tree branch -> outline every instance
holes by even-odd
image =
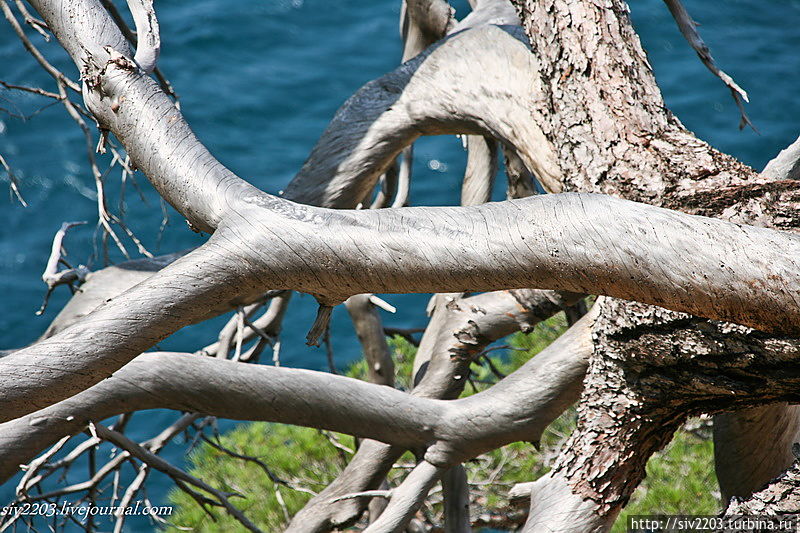
[[[697,31],[697,24],[691,17],[679,0],[664,0],[668,8],[675,20],[682,34],[695,51],[705,66],[728,87],[741,114],[740,129],[749,124],[755,130],[745,111],[742,101],[749,102],[748,94],[727,74],[718,68],[707,46]]]
[[[128,0],[129,9],[133,17],[136,29],[137,40],[134,60],[146,74],[152,73],[156,67],[160,51],[160,42],[159,25],[156,16],[153,4],[153,0]]]

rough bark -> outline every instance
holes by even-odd
[[[601,192],[697,214],[721,217],[732,221],[784,229],[797,228],[800,196],[796,180],[767,180],[749,168],[693,137],[665,107],[650,67],[629,19],[627,5],[615,0],[594,3],[566,0],[539,2],[521,0],[516,2],[539,63],[541,84],[533,89],[541,95],[534,111],[542,116],[541,128],[556,151],[566,190]],[[598,402],[595,409],[584,414],[573,444],[577,451],[565,447],[564,456],[552,475],[556,495],[566,484],[579,498],[565,497],[562,506],[542,506],[533,501],[528,530],[541,526],[545,510],[549,521],[559,515],[581,517],[602,530],[612,523],[602,518],[614,515],[631,490],[605,483],[610,472],[626,472],[630,485],[637,485],[644,464],[630,468],[623,463],[637,463],[668,440],[674,419],[648,437],[630,434],[603,442],[599,449],[586,447],[593,435],[604,434],[609,421],[624,412],[634,416],[624,394],[640,394],[620,385],[618,398],[586,395],[585,402]],[[602,313],[596,329],[623,338],[658,331],[662,346],[678,346],[682,357],[703,356],[702,350],[722,340],[703,336],[721,326],[701,322],[697,327],[699,338],[694,345],[681,342],[682,331],[662,327],[654,317],[662,316],[663,310],[641,308],[636,304],[608,303],[617,313]],[[621,360],[638,362],[641,347],[632,342],[615,355]],[[732,349],[747,342],[740,329],[728,327]],[[597,342],[595,360],[612,357],[602,342]],[[598,389],[605,381],[605,374],[590,375],[588,384]],[[548,523],[555,530],[572,530],[569,522],[555,520]],[[752,349],[760,359],[769,359],[768,349]],[[673,412],[675,420],[685,416],[682,405]],[[629,438],[628,457],[618,449]],[[638,328],[642,333],[628,333]]]
[[[33,2],[84,73],[86,102],[103,127],[113,131],[159,191],[199,230],[218,230],[210,242],[55,336],[0,360],[0,374],[9,385],[2,395],[4,421],[65,398],[95,383],[173,330],[268,288],[298,288],[314,294],[327,305],[361,292],[473,290],[536,286],[614,295],[779,332],[797,334],[797,237],[674,213],[613,200],[571,195],[465,209],[413,209],[375,213],[339,213],[304,207],[262,194],[222,167],[202,146],[164,94],[129,61],[130,50],[106,13],[90,0],[69,3],[41,0]],[[506,29],[491,27],[462,32],[361,91],[342,109],[299,175],[312,186],[318,171],[326,194],[303,187],[304,194],[358,202],[401,148],[421,133],[468,133],[492,136],[515,148],[526,165],[550,188],[605,192],[673,208],[781,229],[797,226],[797,182],[761,180],[747,168],[698,141],[666,111],[621,1],[593,3],[557,1],[527,4],[523,11],[535,57]],[[586,398],[598,402],[585,408],[582,427],[551,477],[578,494],[566,497],[605,526],[641,477],[645,458],[669,436],[650,424],[655,414],[668,429],[686,414],[795,398],[769,363],[771,358],[790,366],[794,349],[789,341],[737,328],[612,302],[597,329],[604,350],[595,357]],[[712,361],[689,350],[644,363],[629,350],[640,340],[658,355],[648,332],[673,329],[688,320],[685,336],[702,345],[736,342]],[[438,469],[510,438],[529,438],[537,432],[522,423],[502,435],[473,435],[470,445],[438,435],[425,456]],[[657,382],[639,381],[652,394],[681,373],[669,364],[672,356],[701,378],[678,389],[697,403],[656,405],[641,403],[650,396],[622,386],[630,369]],[[486,404],[459,400],[475,426],[500,424],[487,418]],[[712,395],[702,378],[709,367],[723,373],[726,385]],[[452,82],[470,74],[460,69],[459,53],[481,77],[464,88]],[[589,431],[606,436],[602,454],[587,458]],[[501,404],[493,414],[513,428],[519,412]],[[618,379],[617,396],[602,396],[600,374]],[[439,86],[438,98],[423,100],[414,95],[429,83]],[[376,422],[368,418],[335,427],[363,435],[356,425]],[[493,389],[500,396],[521,383],[510,378]],[[768,380],[771,396],[755,391],[754,382]],[[506,63],[480,53],[496,45]],[[621,426],[622,414],[639,415],[635,423]],[[754,361],[738,359],[740,342]],[[713,365],[733,356],[734,368]],[[431,439],[429,428],[407,430]],[[603,398],[618,408],[609,418]],[[626,341],[614,353],[614,336]],[[410,438],[398,445],[422,444]],[[714,333],[736,333],[718,340]],[[323,423],[309,415],[308,424]]]
[[[689,416],[750,407],[767,403],[793,400],[795,386],[792,368],[797,362],[800,346],[796,339],[775,337],[729,324],[708,321],[647,306],[613,301],[603,306],[594,327],[595,353],[591,361],[579,410],[578,428],[562,450],[552,472],[550,481],[556,486],[569,486],[576,497],[565,498],[555,510],[536,501],[539,493],[547,494],[551,490],[539,487],[533,495],[528,527],[566,512],[573,517],[586,513],[581,519],[607,527],[644,476],[647,459],[670,440],[674,431]],[[548,526],[555,530],[574,531],[567,522],[550,521]],[[668,332],[675,344],[663,344],[663,332]],[[554,493],[563,494],[561,489],[553,488]],[[536,514],[546,508],[547,515]]]
[[[800,255],[800,240],[793,235],[690,216],[605,197],[564,194],[465,208],[423,208],[346,212],[307,207],[269,198],[265,210],[260,197],[251,197],[201,249],[187,255],[61,333],[0,360],[0,374],[8,378],[0,396],[6,407],[1,417],[5,421],[73,394],[106,376],[180,326],[219,311],[218,306],[242,304],[267,288],[296,289],[316,295],[324,303],[337,303],[358,292],[430,292],[460,290],[493,290],[505,287],[546,287],[636,299],[702,315],[732,320],[766,329],[794,331],[800,311],[792,289],[800,280],[796,260]],[[31,364],[42,366],[47,372],[30,373]],[[654,247],[662,242],[670,242],[670,250]],[[55,356],[61,361],[57,368],[51,367]],[[595,250],[608,249],[609,256]]]
[[[751,495],[746,499],[734,498],[725,510],[724,516],[732,516],[753,515],[762,516],[767,515],[771,516],[800,513],[800,467],[796,464],[774,480],[765,488]]]
[[[727,502],[733,495],[745,498],[768,483],[792,465],[795,460],[791,445],[800,440],[800,406],[784,404],[774,404],[736,412],[717,415],[714,419],[714,445],[715,469],[723,502]],[[800,142],[796,141],[768,163],[761,175],[773,181],[796,179],[798,154]],[[759,444],[767,435],[771,443],[770,447],[764,447]]]

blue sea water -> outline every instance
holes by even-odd
[[[298,169],[338,106],[362,84],[396,67],[401,51],[398,30],[399,2],[368,2],[352,0],[238,0],[163,0],[157,3],[163,43],[160,65],[180,95],[182,109],[190,124],[216,157],[241,176],[270,193],[282,190]],[[738,113],[727,89],[707,71],[679,34],[663,3],[658,0],[631,1],[632,15],[668,105],[688,127],[710,143],[758,169],[800,134],[800,102],[795,94],[800,70],[800,0],[703,2],[685,1],[720,66],[751,94],[747,110],[758,131],[737,129]],[[18,347],[34,341],[68,298],[66,287],[57,290],[44,316],[34,316],[45,291],[40,278],[54,233],[64,220],[96,220],[95,191],[86,163],[86,147],[82,136],[61,107],[36,96],[0,89],[0,150],[19,178],[29,207],[23,208],[14,199],[0,202],[0,348]],[[466,157],[458,140],[452,137],[423,139],[417,146],[411,202],[416,205],[456,205]],[[189,231],[176,212],[160,239],[161,208],[157,197],[140,175],[143,202],[128,184],[126,207],[128,220],[150,250],[161,254],[200,244],[204,238]],[[282,361],[285,365],[326,369],[324,351],[306,347],[303,340],[316,308],[309,296],[294,299],[283,337]],[[0,22],[0,80],[53,89],[53,85],[19,43],[8,26]],[[385,298],[398,307],[398,315],[386,318],[387,324],[405,328],[425,325],[424,295],[390,295]],[[343,311],[336,310],[333,323],[333,347],[340,367],[359,357],[359,348]],[[66,242],[70,260],[102,268],[102,259],[93,247],[93,226],[73,229]],[[193,350],[210,342],[225,318],[179,332],[161,344],[164,349]],[[175,414],[165,410],[134,418],[133,437],[145,438]],[[74,74],[74,68],[58,46],[31,35],[59,68]],[[164,502],[171,483],[155,474],[148,492],[155,502]],[[115,169],[108,177],[112,209],[117,211],[119,173]],[[184,448],[173,444],[164,451],[167,458],[181,462]],[[12,498],[12,483],[0,487],[0,501]],[[150,531],[147,521],[132,522],[129,531]],[[454,3],[460,16],[467,12],[465,1]],[[111,248],[112,261],[123,258]],[[4,188],[8,178],[0,172]]]

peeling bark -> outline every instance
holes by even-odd
[[[800,467],[796,464],[778,477],[764,489],[757,492],[746,499],[734,499],[725,510],[724,516],[762,515],[777,516],[788,514],[800,514]]]
[[[178,111],[153,81],[135,70],[124,57],[131,52],[110,16],[91,0],[71,3],[64,18],[61,5],[47,0],[33,2],[78,65],[88,65],[85,99],[101,124],[115,133],[161,194],[201,230],[220,229],[206,248],[220,251],[225,260],[195,262],[196,251],[95,313],[113,321],[128,303],[161,283],[171,288],[176,281],[189,289],[184,302],[173,308],[152,300],[145,321],[115,322],[125,331],[113,354],[100,350],[88,357],[73,353],[93,331],[88,320],[18,355],[26,357],[42,352],[76,361],[74,371],[49,373],[42,378],[19,374],[17,353],[0,360],[0,374],[21,377],[0,397],[8,407],[2,416],[9,419],[67,396],[103,378],[160,338],[201,315],[196,304],[218,298],[214,292],[226,284],[240,295],[259,287],[294,288],[313,293],[327,306],[361,292],[483,290],[511,287],[546,287],[632,298],[712,317],[737,321],[765,329],[793,329],[800,311],[790,288],[798,271],[790,252],[800,244],[793,236],[681,215],[612,200],[567,195],[461,209],[415,209],[349,213],[315,210],[263,194],[222,167],[194,137]],[[483,117],[484,129],[513,146],[538,177],[553,176],[550,150],[537,122],[537,95],[531,100],[531,87],[537,88],[535,60],[526,47],[501,28],[490,26],[456,34],[418,62],[405,64],[405,76],[421,63],[430,66],[447,43],[459,42],[458,53],[474,53],[471,66],[489,86],[474,96],[460,89],[457,99],[467,116]],[[504,63],[495,60],[480,69],[474,60],[491,44],[509,43]],[[447,61],[427,81],[447,85],[455,62]],[[435,228],[437,243],[420,255],[421,232]],[[503,86],[501,109],[479,105],[498,87]],[[520,102],[534,112],[516,113],[519,102],[506,97],[513,87],[528,96]],[[508,257],[508,251],[520,263],[499,269],[491,257]],[[600,248],[615,242],[614,252],[602,258],[586,252]],[[668,255],[652,249],[653,242],[669,241],[673,249]],[[97,40],[108,43],[123,56],[111,60]],[[488,73],[499,67],[520,76],[491,78]],[[353,243],[352,236],[372,244],[369,255]],[[438,118],[464,126],[449,110]],[[273,229],[286,227],[292,238],[287,241]],[[353,105],[347,105],[334,120],[332,130]],[[326,164],[338,168],[337,158],[328,153]],[[504,230],[510,223],[519,230],[515,235]],[[630,235],[647,235],[647,240],[633,241]],[[459,260],[453,261],[452,249],[461,250]],[[556,227],[541,226],[540,220],[550,220]],[[32,395],[39,398],[34,406],[26,401]],[[416,275],[411,279],[406,274],[413,265]],[[766,250],[756,250],[753,243],[760,243]],[[694,264],[687,264],[682,257],[692,257]],[[782,311],[787,320],[774,319]],[[191,264],[191,274],[180,270]],[[164,139],[179,139],[174,146]]]
[[[373,528],[397,528],[443,470],[511,440],[532,439],[576,396],[588,349],[581,339],[580,357],[569,359],[563,353],[577,335],[569,333],[515,374],[481,395],[445,403],[308,373],[217,367],[203,386],[163,382],[163,368],[148,377],[138,359],[102,381],[160,339],[184,325],[246,302],[266,289],[297,289],[314,294],[325,308],[363,292],[466,291],[535,287],[608,295],[665,306],[675,311],[610,300],[597,306],[601,316],[594,326],[595,344],[578,430],[532,501],[528,529],[605,531],[643,475],[645,462],[687,415],[798,399],[791,367],[797,359],[797,341],[680,313],[733,321],[777,334],[796,335],[800,330],[799,276],[800,238],[773,229],[797,229],[800,184],[792,179],[768,180],[695,138],[666,110],[622,0],[519,2],[533,55],[514,27],[487,26],[476,10],[473,29],[450,36],[388,75],[365,86],[342,107],[287,192],[287,198],[328,207],[352,207],[363,200],[399,151],[421,134],[463,133],[491,137],[511,148],[548,189],[604,193],[682,211],[686,214],[588,194],[568,194],[460,209],[402,209],[377,212],[339,212],[304,206],[262,193],[224,168],[198,141],[168,97],[131,61],[131,51],[110,17],[94,0],[32,2],[83,73],[85,101],[101,125],[114,133],[160,193],[198,230],[215,233],[210,241],[52,337],[0,359],[2,416],[0,435],[21,435],[4,453],[29,454],[49,438],[80,430],[87,419],[69,418],[72,409],[97,417],[144,406],[183,408],[230,417],[253,417],[252,392],[275,386],[275,404],[258,403],[258,417],[344,431],[424,451],[424,460]],[[481,333],[470,324],[455,337],[468,353]],[[370,481],[382,479],[374,464],[385,465],[392,453],[374,446]],[[373,411],[347,403],[353,393],[384,409]],[[192,371],[225,361],[191,359]],[[214,388],[240,403],[219,404]],[[144,373],[124,382],[136,369]],[[539,373],[551,381],[532,381]]]

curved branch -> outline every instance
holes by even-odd
[[[577,398],[590,351],[587,319],[583,319],[549,347],[495,387],[466,399],[450,401],[424,399],[384,386],[326,373],[266,366],[257,366],[214,358],[170,353],[150,353],[139,356],[108,379],[68,399],[34,413],[0,425],[0,480],[6,479],[42,450],[65,435],[82,431],[90,420],[101,420],[120,413],[151,408],[168,408],[240,420],[261,420],[317,427],[385,441],[406,449],[440,443],[427,451],[426,460],[442,466],[459,463],[494,447],[517,440],[536,440],[547,425]],[[498,423],[478,425],[479,430],[464,435],[463,424],[488,416],[495,411]]]
[[[598,195],[560,194],[465,208],[414,208],[345,212],[300,206],[281,200],[281,210],[263,210],[256,197],[206,244],[60,334],[0,359],[0,375],[7,386],[0,390],[4,421],[76,393],[101,379],[179,327],[263,292],[263,287],[300,289],[332,304],[358,292],[440,292],[456,290],[492,290],[505,287],[543,287],[638,300],[681,311],[790,334],[800,331],[800,312],[795,287],[800,286],[800,236],[688,215]]]
[[[4,384],[0,391],[0,403],[3,407],[2,420],[9,420],[47,406],[78,393],[105,378],[142,352],[184,325],[204,320],[258,296],[260,288],[241,284],[241,276],[226,266],[227,261],[218,246],[207,244],[193,252],[175,261],[131,290],[106,301],[86,317],[55,335],[0,358],[0,375]]]
[[[146,74],[150,74],[155,70],[160,52],[160,40],[159,25],[156,16],[153,4],[153,0],[128,0],[129,9],[133,17],[136,29],[137,40],[134,60]]]
[[[482,26],[447,37],[392,72],[365,85],[340,108],[299,173],[286,189],[286,195],[299,202],[313,204],[325,196],[326,202],[317,205],[330,206],[339,198],[352,208],[363,200],[401,149],[422,135],[455,134],[489,135],[515,148],[528,168],[535,172],[550,191],[561,191],[560,173],[551,148],[530,112],[533,88],[538,84],[538,66],[518,27]]]
[[[796,293],[800,244],[793,236],[593,196],[565,195],[464,209],[408,209],[345,213],[302,207],[261,193],[223,168],[197,141],[172,104],[148,78],[130,69],[123,56],[108,64],[95,40],[109,38],[115,51],[126,50],[123,38],[105,11],[94,21],[97,4],[89,0],[71,2],[67,18],[53,2],[38,0],[34,3],[78,63],[87,62],[94,93],[87,95],[100,121],[114,130],[160,191],[201,229],[213,229],[225,217],[224,230],[214,237],[209,261],[196,252],[59,335],[0,360],[0,374],[9,387],[0,394],[6,421],[93,384],[171,331],[208,313],[202,302],[225,300],[266,287],[304,289],[331,303],[361,292],[476,290],[535,286],[614,295],[777,331],[798,332],[800,324]],[[415,137],[420,126],[433,133],[446,132],[448,127],[486,132],[529,150],[519,154],[541,165],[552,153],[527,109],[538,73],[527,47],[500,28],[491,26],[459,33],[381,81],[367,85],[383,97],[382,104],[403,104],[378,113],[382,125],[400,118],[400,136]],[[446,107],[418,111],[424,100],[407,101],[413,87],[422,90],[427,83],[445,83],[460,108],[456,114]],[[468,71],[490,82],[476,94],[455,83],[465,62],[443,60],[434,73],[439,51],[451,58],[481,57],[487,63],[469,63]],[[374,125],[369,119],[356,139],[378,142],[377,152],[393,157],[396,151],[369,133]],[[358,106],[369,104],[369,91],[360,91],[336,117],[358,112]],[[483,90],[507,103],[498,108],[482,106]],[[363,160],[365,167],[354,166],[362,177],[380,173],[373,161]],[[334,197],[343,191],[338,175],[330,181]],[[485,50],[500,47],[504,56],[487,58]],[[522,105],[507,96],[509,92],[523,95]],[[594,250],[605,249],[609,255],[601,258]],[[337,167],[335,156],[325,163]]]
[[[420,53],[433,43],[444,37],[455,24],[454,11],[446,0],[403,0],[401,7],[401,24],[400,31],[404,45],[402,61],[407,61]]]
[[[77,0],[66,3],[54,0],[31,0],[32,4],[81,71],[84,81],[84,100],[102,128],[113,132],[125,147],[135,166],[141,169],[161,195],[199,230],[210,232],[216,227],[236,194],[258,191],[219,163],[198,140],[172,101],[151,78],[132,64],[130,47],[114,20],[98,0]]]
[[[468,151],[467,163],[461,193],[461,205],[479,205],[490,201],[492,190],[497,172],[497,155],[498,149],[497,142],[490,138],[471,135],[466,137],[466,147]]]
[[[796,460],[792,452],[792,445],[800,439],[799,423],[800,415],[800,406],[780,403],[716,415],[713,422],[713,428],[715,471],[718,481],[723,502],[728,502],[732,497],[747,498],[769,481],[777,477]],[[764,446],[765,439],[769,439],[769,446]]]
[[[430,490],[439,480],[446,470],[431,464],[426,461],[422,461],[412,470],[399,486],[392,491],[389,503],[377,520],[370,524],[364,533],[401,533],[406,530],[406,526],[413,517],[426,498]]]
[[[40,339],[48,338],[65,329],[89,314],[105,302],[118,296],[151,276],[176,260],[190,252],[191,250],[182,251],[153,258],[146,258],[122,262],[87,274],[86,280],[81,286],[81,290],[75,293],[50,324]]]
[[[445,412],[445,406],[426,399],[412,397],[398,390],[326,373],[232,362],[228,360],[171,353],[148,353],[139,356],[111,377],[68,399],[25,417],[0,425],[0,449],[5,458],[2,462],[2,479],[14,473],[18,467],[50,443],[55,435],[73,434],[82,430],[88,422],[135,410],[167,408],[240,420],[262,420],[311,426],[381,439],[408,447],[420,446],[434,439],[437,422]]]
[[[584,296],[576,293],[561,293],[531,289],[520,289],[479,294],[463,299],[448,299],[446,295],[438,295],[445,300],[435,307],[430,323],[423,336],[414,361],[415,394],[425,397],[451,399],[457,397],[463,389],[471,362],[491,343],[516,331],[530,332],[537,323],[554,315],[565,307],[578,301]]]
[[[230,258],[247,262],[251,275],[264,286],[300,289],[335,304],[356,293],[485,291],[503,288],[536,287],[605,295],[659,305],[670,309],[786,334],[800,333],[800,305],[795,287],[800,286],[800,236],[680,213],[599,195],[568,193],[460,208],[406,208],[347,212],[300,206],[285,202],[281,211],[260,209],[257,198],[250,199],[252,204],[217,240]],[[252,233],[235,231],[240,240],[229,239],[226,232],[245,220]]]
[[[478,416],[487,416],[489,402],[475,407],[486,411],[481,415],[467,414],[468,426],[458,426],[458,420],[453,418],[454,427],[457,428],[460,452],[439,454],[456,464],[512,440],[526,440],[536,442],[546,426],[577,399],[591,349],[590,327],[596,317],[590,312],[552,344],[514,373],[487,391],[480,393],[476,397],[493,399],[493,411],[499,406],[505,407],[496,411],[499,417],[480,425]],[[287,533],[320,533],[336,527],[345,527],[353,523],[367,505],[367,498],[352,499],[341,502],[331,502],[341,495],[364,491],[379,485],[396,460],[405,451],[402,447],[391,446],[372,440],[366,440],[343,472],[323,491],[309,502],[292,520]],[[413,395],[442,395],[451,388],[449,378],[457,372],[432,372],[413,390]],[[520,433],[505,441],[496,434],[494,428],[500,433],[517,424],[512,422],[504,426],[508,412],[518,408],[521,416],[532,415],[518,426]],[[435,359],[444,368],[443,360],[449,360],[449,354],[438,352]],[[449,402],[450,406],[472,405],[466,399]],[[488,430],[485,442],[481,443],[480,431]],[[543,405],[537,399],[549,398]],[[454,367],[465,368],[459,361]],[[469,427],[472,431],[464,432],[463,427]],[[473,412],[471,407],[466,413]],[[463,301],[472,301],[473,297]]]

